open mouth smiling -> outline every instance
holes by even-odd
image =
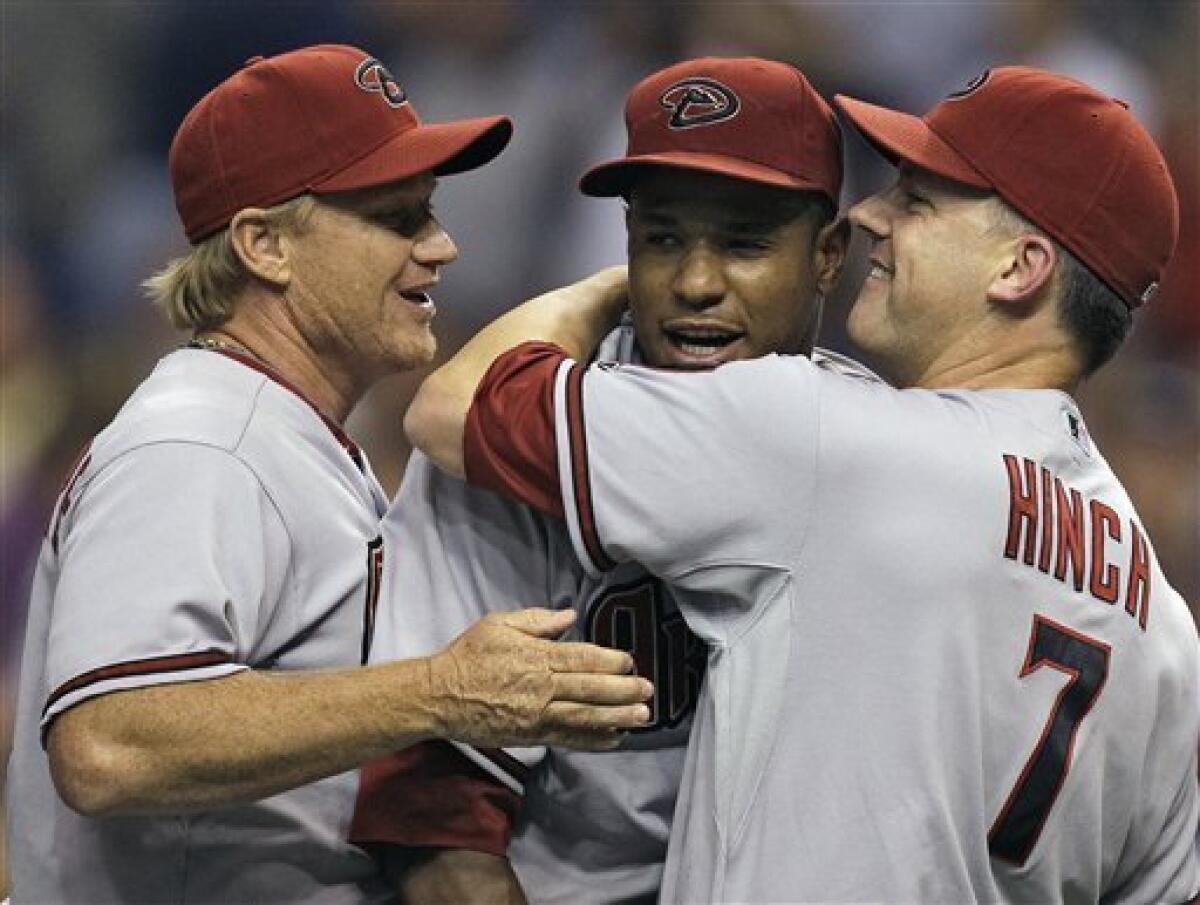
[[[692,325],[676,325],[671,327],[663,326],[663,333],[670,345],[687,357],[701,359],[711,359],[719,357],[724,350],[745,336],[745,332],[722,326]]]

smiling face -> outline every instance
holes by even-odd
[[[292,278],[286,293],[303,336],[312,348],[323,356],[332,356],[365,383],[392,372],[418,367],[431,361],[437,348],[431,325],[436,309],[427,291],[439,280],[439,268],[456,260],[457,248],[433,215],[430,200],[436,184],[432,175],[424,174],[392,185],[337,195],[320,196],[308,229],[291,237],[294,250]]]
[[[897,181],[889,188],[860,202],[849,211],[850,221],[871,237],[870,269],[851,311],[847,324],[850,338],[899,385],[918,385],[962,351],[986,314],[988,289],[1002,268],[1005,236],[996,230],[996,196],[905,165],[901,168]]]
[[[630,306],[639,345],[647,363],[655,367],[695,369],[776,352],[807,355],[811,350],[819,321],[820,305],[816,292],[828,292],[836,280],[844,252],[844,234],[832,227],[821,228],[809,195],[712,174],[657,167],[639,178],[632,191],[627,214]]]

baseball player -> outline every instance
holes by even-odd
[[[423,767],[415,749],[365,768],[353,836],[363,843],[471,849],[500,856],[506,852],[528,900],[539,904],[656,901],[687,739],[707,653],[681,619],[669,589],[633,562],[601,575],[588,575],[578,563],[563,522],[447,476],[416,451],[381,531],[389,549],[372,657],[416,656],[439,646],[489,611],[512,609],[534,599],[578,611],[577,633],[587,640],[628,650],[657,689],[650,725],[604,756],[562,750],[490,752],[462,749],[484,772],[466,766],[466,794],[442,763]],[[634,87],[627,102],[628,154],[592,169],[580,183],[586,195],[627,199],[630,270],[629,317],[601,343],[595,359],[688,370],[772,352],[811,354],[824,294],[831,290],[843,262],[848,223],[833,224],[842,173],[840,133],[832,110],[794,67],[768,60],[708,58],[681,62],[649,76]],[[482,900],[481,858],[471,857],[468,876],[422,864],[420,901]],[[836,371],[854,366],[818,349],[813,360]],[[506,864],[498,863],[494,882],[502,891],[514,882]],[[438,760],[461,757],[444,751],[425,753]],[[444,853],[438,860],[458,865],[457,855]]]
[[[352,46],[319,46],[249,63],[193,107],[174,139],[170,162],[177,207],[194,250],[150,282],[176,323],[195,331],[187,346],[164,357],[75,466],[53,515],[35,577],[8,789],[13,903],[357,903],[395,900],[372,860],[345,840],[357,782],[350,769],[365,759],[426,738],[452,736],[482,744],[550,742],[610,747],[646,718],[646,680],[620,674],[633,665],[623,652],[550,642],[572,619],[542,609],[508,614],[480,624],[434,656],[365,669],[382,559],[376,530],[387,501],[365,457],[340,426],[351,408],[378,377],[429,362],[434,350],[428,289],[457,251],[429,210],[435,176],[480,166],[502,150],[512,130],[502,117],[424,126],[382,63]]]
[[[841,97],[841,110],[899,170],[896,184],[856,205],[849,216],[871,242],[871,268],[849,316],[850,335],[903,389],[829,372],[800,356],[774,356],[689,375],[629,366],[584,368],[587,325],[617,315],[621,276],[607,273],[509,312],[427,381],[407,417],[411,437],[437,462],[473,482],[564,513],[577,554],[590,575],[633,560],[672,586],[680,612],[710,650],[664,875],[663,901],[1182,903],[1197,894],[1197,633],[1184,602],[1166,581],[1139,514],[1091,439],[1071,393],[1119,347],[1136,309],[1150,299],[1177,239],[1178,199],[1160,151],[1126,107],[1081,83],[1033,68],[993,69],[919,118]]]

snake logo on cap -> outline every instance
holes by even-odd
[[[740,100],[730,88],[714,80],[705,78],[692,78],[677,83],[666,90],[660,98],[660,105],[673,111],[668,126],[672,129],[684,129],[721,122],[735,116],[740,108]]]
[[[378,60],[374,58],[367,58],[360,63],[355,72],[355,82],[358,87],[369,92],[380,92],[387,104],[393,108],[398,107],[407,102],[407,97],[404,91],[386,67]]]

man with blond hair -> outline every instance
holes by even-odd
[[[193,251],[148,282],[175,324],[194,333],[185,347],[167,355],[89,446],[67,481],[46,534],[33,590],[8,791],[13,903],[363,903],[395,900],[369,857],[346,839],[360,762],[428,738],[455,738],[483,745],[538,742],[607,748],[646,719],[649,682],[629,675],[629,655],[582,644],[551,643],[573,620],[545,609],[487,618],[430,656],[367,666],[383,559],[377,526],[388,502],[366,458],[342,427],[352,408],[379,378],[428,363],[434,354],[432,286],[458,251],[429,208],[437,177],[483,165],[504,148],[512,128],[502,117],[423,125],[402,89],[380,61],[353,47],[325,45],[252,60],[193,107],[176,134],[169,158],[176,205]]]

